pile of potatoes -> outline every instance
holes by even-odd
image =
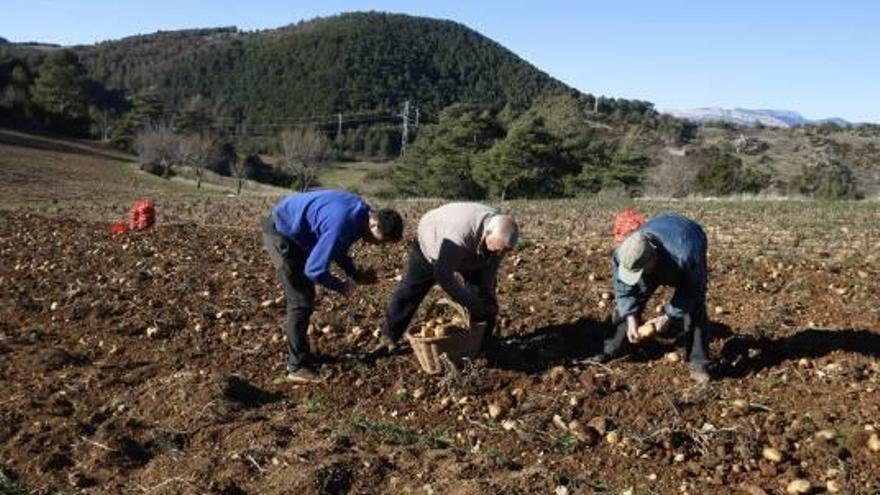
[[[470,319],[469,314],[465,308],[458,304],[445,298],[441,298],[435,304],[434,309],[429,314],[434,313],[434,317],[427,318],[419,327],[415,328],[413,332],[414,336],[426,338],[443,337],[451,335],[464,333],[470,331]],[[441,312],[454,313],[450,316],[436,314]],[[435,311],[445,306],[446,311]]]
[[[449,319],[440,317],[426,320],[416,331],[414,335],[425,338],[442,337],[457,333],[462,333],[468,331],[469,326],[461,316],[455,316]]]

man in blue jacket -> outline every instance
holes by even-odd
[[[664,214],[654,218],[628,236],[615,251],[613,258],[613,284],[615,296],[615,309],[612,319],[612,327],[604,343],[604,350],[598,360],[606,361],[622,354],[628,344],[638,344],[641,339],[638,331],[645,306],[659,285],[673,286],[675,290],[672,300],[665,305],[665,314],[650,321],[658,334],[667,333],[673,327],[683,328],[687,357],[691,370],[691,377],[699,383],[706,383],[709,379],[708,368],[710,364],[705,303],[707,286],[707,237],[697,222],[676,214]]]
[[[262,224],[263,241],[283,287],[287,308],[286,327],[288,343],[287,380],[294,382],[313,382],[319,379],[315,363],[309,352],[307,330],[315,302],[315,282],[346,297],[350,296],[358,284],[375,283],[376,276],[374,270],[357,268],[348,253],[350,246],[360,239],[371,244],[397,242],[402,238],[403,224],[401,216],[395,210],[385,209],[374,211],[360,196],[342,191],[314,191],[285,197],[273,208],[272,213]],[[341,280],[330,272],[330,263],[336,263],[346,275],[346,280]]]

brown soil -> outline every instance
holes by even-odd
[[[880,296],[877,284],[880,213],[870,205],[836,207],[796,204],[645,204],[646,211],[676,208],[702,220],[710,236],[713,353],[721,360],[721,376],[704,389],[690,383],[684,363],[663,359],[671,345],[649,342],[629,358],[606,366],[574,363],[598,350],[607,303],[611,219],[618,208],[591,202],[513,203],[524,227],[525,245],[503,264],[499,294],[503,348],[499,359],[435,377],[421,373],[409,351],[373,362],[366,357],[404,259],[404,247],[355,249],[355,258],[377,268],[381,281],[348,301],[322,293],[314,319],[313,348],[325,361],[326,382],[311,387],[275,383],[284,372],[283,306],[275,302],[281,292],[260,245],[258,224],[270,200],[212,197],[158,199],[159,226],[149,231],[111,237],[106,223],[124,215],[128,204],[99,201],[36,205],[0,212],[0,457],[7,485],[17,479],[36,493],[73,492],[110,494],[127,493],[551,493],[563,486],[571,493],[764,493],[783,493],[790,480],[805,478],[822,494],[829,479],[855,494],[880,491],[880,453],[868,450],[871,429],[880,430]],[[411,234],[415,219],[432,203],[402,203]],[[761,457],[764,447],[778,448],[783,458],[776,464]],[[490,419],[488,405],[497,404],[501,414]]]

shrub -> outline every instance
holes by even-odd
[[[695,179],[695,187],[698,192],[713,195],[727,195],[739,193],[757,193],[770,185],[770,175],[753,167],[744,167],[742,160],[727,151],[722,150],[716,147],[712,147],[702,151],[696,158],[699,162],[698,169]]]
[[[831,160],[810,166],[804,166],[800,175],[793,180],[794,189],[799,193],[812,198],[828,200],[849,199],[861,199],[863,195],[858,188],[857,181],[851,168],[846,164],[837,160]]]

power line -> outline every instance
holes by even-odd
[[[215,117],[212,123],[202,128],[220,130],[231,130],[240,135],[265,135],[289,128],[311,127],[321,129],[329,134],[335,130],[336,140],[341,139],[344,126],[353,126],[370,125],[378,123],[393,123],[402,118],[401,155],[408,146],[410,126],[420,127],[420,109],[406,99],[402,113],[391,113],[372,111],[345,113],[339,112],[331,114],[294,117],[281,117],[259,122],[248,122],[240,117],[226,116]],[[415,113],[415,121],[410,115],[414,107]]]
[[[304,122],[337,120],[339,113],[337,112],[330,114],[293,117],[279,118],[274,118],[271,120],[278,122]],[[370,111],[368,112],[354,112],[344,114],[348,117],[373,116],[379,116],[394,117],[394,114],[385,112]],[[214,120],[219,121],[227,120],[230,121],[237,121],[242,119],[240,117],[226,116],[214,117]]]

